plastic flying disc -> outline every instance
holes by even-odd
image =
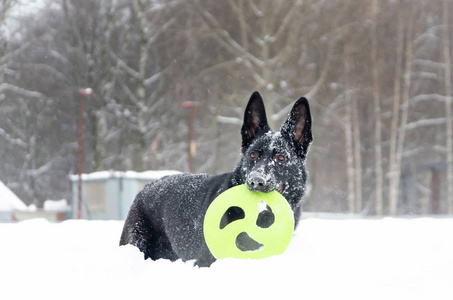
[[[268,193],[252,192],[244,185],[240,185],[227,190],[214,199],[207,211],[205,216],[203,228],[205,240],[210,251],[217,259],[228,258],[226,257],[259,259],[281,254],[285,251],[291,240],[294,229],[294,220],[293,213],[290,206],[284,197],[276,191]],[[223,227],[221,225],[222,218],[231,208],[242,209],[244,213],[244,217],[233,221]],[[266,226],[266,228],[261,227],[257,224],[259,213],[268,205],[274,217],[272,224]],[[246,234],[248,240],[252,240],[252,242],[260,247],[253,250],[243,250],[238,244],[238,240]]]

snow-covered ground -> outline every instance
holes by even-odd
[[[216,262],[208,269],[193,268],[191,263],[143,260],[140,252],[132,246],[119,247],[118,242],[123,223],[118,221],[84,221],[72,220],[57,224],[38,219],[12,224],[0,224],[0,299],[210,299],[281,299],[286,296],[295,299],[453,299],[453,218],[439,219],[428,218],[410,219],[398,219],[386,218],[381,220],[333,220],[311,219],[302,220],[288,249],[283,255],[260,260],[246,260],[228,259]]]

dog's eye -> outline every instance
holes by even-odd
[[[250,158],[253,160],[257,159],[258,155],[255,151],[252,151],[250,154]]]
[[[277,158],[278,162],[284,162],[286,159],[284,155],[280,154],[276,156],[278,157]]]

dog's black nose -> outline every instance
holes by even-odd
[[[258,175],[260,174],[250,174],[246,181],[247,186],[250,191],[257,191],[265,193],[268,193],[274,190],[275,188],[273,184],[272,185],[269,179],[269,181],[264,178],[265,177]]]
[[[252,189],[257,189],[257,190],[261,189],[265,186],[265,182],[264,178],[258,177],[254,177],[249,180],[249,184]]]

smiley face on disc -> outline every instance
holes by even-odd
[[[218,196],[209,206],[205,216],[203,228],[205,240],[211,253],[218,259],[229,257],[259,259],[281,254],[285,251],[291,240],[294,229],[294,219],[292,209],[284,197],[275,190],[269,193],[251,192],[244,184],[229,189]]]

